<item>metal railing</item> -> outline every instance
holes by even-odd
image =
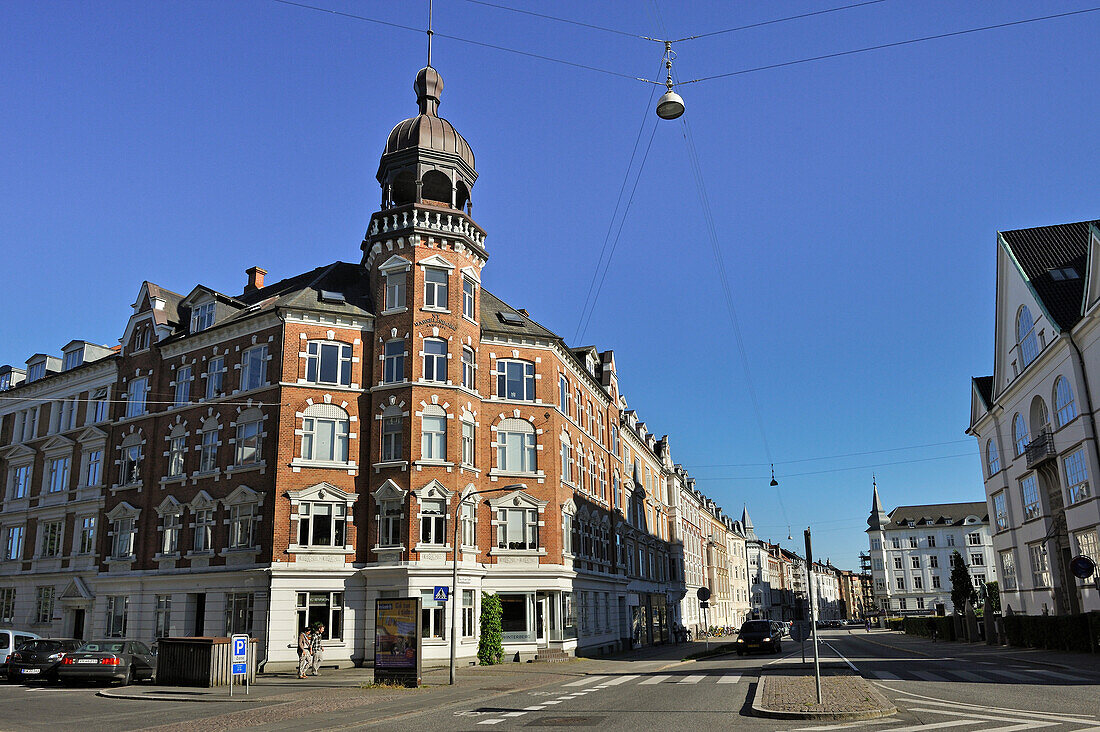
[[[1043,429],[1035,439],[1028,443],[1025,449],[1026,462],[1028,469],[1030,469],[1046,460],[1053,459],[1057,453],[1054,445],[1053,436],[1049,429]]]

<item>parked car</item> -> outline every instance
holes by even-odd
[[[36,679],[57,680],[57,670],[66,653],[73,651],[82,645],[83,641],[75,639],[47,639],[37,638],[25,642],[8,658],[7,673],[8,680],[14,683]]]
[[[37,634],[25,631],[6,629],[0,629],[0,673],[6,673],[8,665],[8,658],[16,649],[20,647],[26,642],[30,640],[40,638]]]
[[[751,620],[746,622],[741,626],[736,643],[736,651],[738,655],[743,655],[748,652],[766,650],[777,653],[781,651],[781,623],[765,620]]]
[[[156,669],[156,654],[147,646],[139,641],[115,639],[91,640],[64,656],[58,669],[59,678],[64,683],[79,681],[95,681],[102,682],[119,681],[123,686],[140,679],[152,679]]]

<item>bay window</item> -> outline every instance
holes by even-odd
[[[446,415],[443,409],[436,405],[427,405],[422,414],[422,431],[421,460],[443,461],[446,459]]]
[[[429,309],[444,310],[448,309],[448,271],[441,269],[428,267],[424,269],[424,307]]]
[[[383,383],[395,383],[405,380],[405,342],[401,340],[392,340],[386,342],[384,346],[383,377]]]
[[[447,341],[440,339],[429,338],[423,341],[423,378],[428,381],[445,382],[447,378]]]

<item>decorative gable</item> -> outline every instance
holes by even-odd
[[[382,485],[371,494],[376,502],[395,500],[403,501],[407,492],[396,484],[391,480],[387,479]]]
[[[319,501],[338,502],[343,502],[349,505],[353,504],[358,498],[357,494],[345,491],[327,482],[323,482],[297,491],[287,491],[286,495],[291,501],[292,505],[298,505],[303,502]]]
[[[398,255],[393,255],[382,264],[378,269],[383,273],[387,273],[397,271],[408,271],[411,267],[411,262],[407,259]]]
[[[452,272],[456,267],[438,254],[434,254],[421,260],[417,264],[421,267],[433,267],[445,269]]]

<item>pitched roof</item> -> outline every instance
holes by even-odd
[[[179,305],[184,296],[148,281],[145,281],[146,289],[149,297],[160,299],[165,302],[165,306],[162,310],[152,309],[154,321],[157,325],[175,324],[179,323]]]
[[[1000,232],[1000,236],[1017,262],[1050,316],[1063,331],[1071,328],[1082,316],[1089,237],[1089,225],[1100,223],[1096,221],[1079,222]],[[1074,267],[1078,276],[1071,279],[1055,279],[1050,270]]]
[[[983,376],[981,377],[975,377],[972,379],[974,386],[983,400],[987,409],[993,402],[993,396],[992,392],[993,384],[993,376]]]
[[[488,332],[546,338],[563,342],[561,337],[505,303],[487,290],[482,287],[481,308],[481,332]],[[523,324],[506,322],[499,317],[504,312],[522,320]]]
[[[987,503],[983,502],[973,502],[903,506],[899,506],[888,514],[892,524],[903,526],[909,521],[920,523],[926,519],[932,519],[935,525],[955,525],[962,524],[967,516],[976,516],[984,522],[988,522],[988,514]]]

